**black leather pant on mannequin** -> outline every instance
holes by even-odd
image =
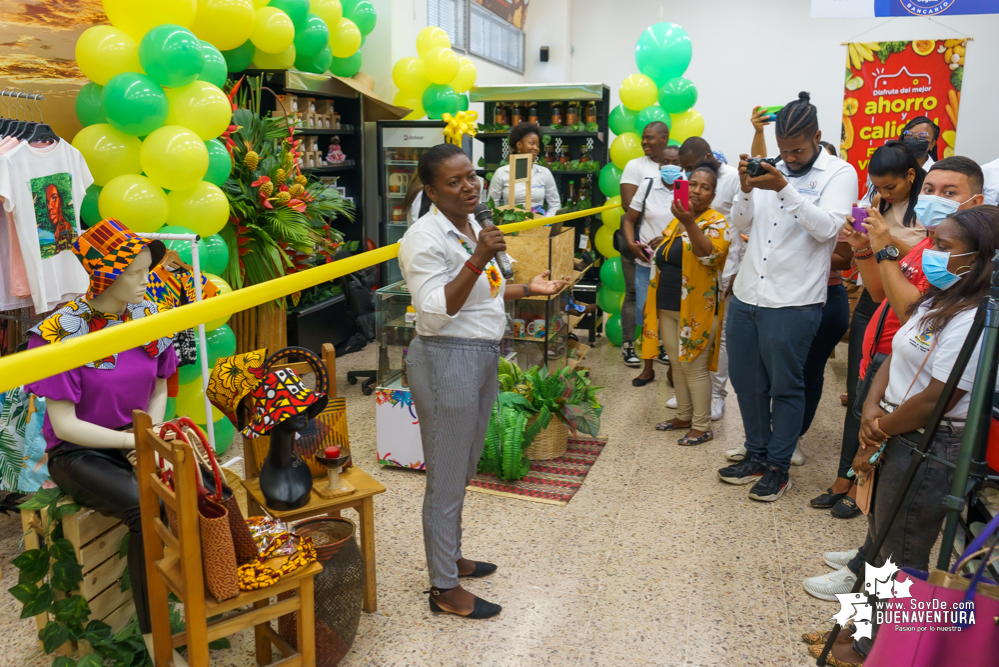
[[[49,472],[54,482],[77,504],[122,521],[129,529],[128,552],[128,564],[131,582],[131,589],[136,609],[140,631],[145,635],[151,632],[144,554],[141,527],[138,485],[136,472],[120,450],[104,450],[81,447],[62,452],[56,451],[48,464]]]

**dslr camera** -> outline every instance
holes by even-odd
[[[767,173],[762,164],[765,163],[775,167],[780,160],[777,156],[772,158],[749,158],[747,162],[747,174],[751,177],[755,177],[763,175]]]

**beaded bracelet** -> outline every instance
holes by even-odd
[[[874,256],[873,250],[869,250],[865,253],[859,254],[855,252],[854,255],[854,259],[858,260],[862,260],[869,259]]]
[[[465,266],[470,270],[477,275],[482,275],[484,270],[480,268],[471,263],[470,260],[465,262]]]

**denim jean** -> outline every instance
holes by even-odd
[[[635,339],[636,323],[644,323],[644,310],[650,282],[652,269],[639,264],[633,260],[621,255],[622,270],[626,285],[625,296],[621,311],[622,339],[623,343],[633,343]]]
[[[863,354],[863,341],[865,332],[879,304],[870,297],[866,290],[862,293],[854,312],[850,327],[847,376],[847,394],[848,398],[845,418],[840,460],[837,476],[842,479],[846,479],[859,445],[860,420],[853,414],[853,406],[856,400],[859,381],[859,370]]]
[[[805,396],[805,407],[800,435],[804,435],[808,430],[813,419],[823,392],[825,366],[831,354],[849,327],[849,302],[845,287],[840,284],[827,287],[827,300],[822,308],[819,328],[811,344],[804,368]]]
[[[727,324],[727,335],[730,352],[737,350],[730,364],[730,378],[738,399],[746,438],[745,446],[751,459],[787,471],[800,433],[805,405],[804,364],[821,319],[821,304],[794,307],[768,308],[746,304],[733,296]]]

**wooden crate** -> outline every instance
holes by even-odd
[[[526,283],[533,277],[547,270],[551,272],[551,279],[570,278],[574,275],[573,265],[574,255],[574,232],[570,227],[553,238],[547,236],[548,228],[542,226],[545,236],[530,236],[527,230],[515,236],[506,236],[507,254],[516,261],[513,265],[516,283]],[[543,297],[529,297],[535,299],[545,299]]]
[[[120,631],[130,620],[135,609],[131,591],[121,592],[121,577],[128,560],[119,556],[121,542],[128,529],[122,522],[85,508],[74,514],[62,517],[63,536],[73,544],[77,559],[82,567],[83,577],[78,594],[86,599],[91,610],[91,619],[101,620],[111,626],[112,632]],[[47,517],[45,511],[21,510],[25,549],[35,549],[41,546],[42,530]],[[78,647],[69,642],[56,651],[56,655],[68,655],[77,650],[83,655],[91,651],[85,644]],[[49,615],[44,613],[34,617],[39,631],[49,622]]]
[[[571,369],[575,369],[583,360],[588,351],[592,348],[589,346],[581,343],[576,340],[569,339],[568,348],[577,350],[577,356],[575,359],[569,358],[566,365]]]

